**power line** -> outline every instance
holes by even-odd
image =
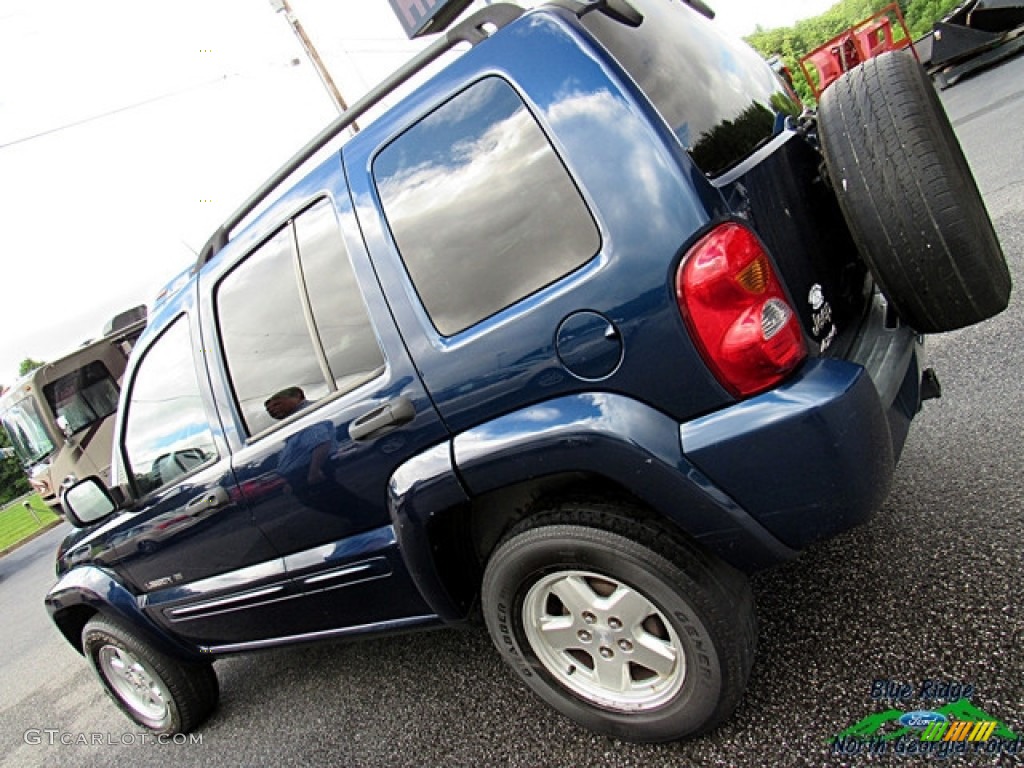
[[[0,150],[93,122],[108,117],[144,106],[218,83],[240,75],[236,73],[222,75],[222,76],[208,81],[161,94],[147,99],[78,120],[16,139],[0,145]]]

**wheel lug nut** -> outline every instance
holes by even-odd
[[[609,659],[613,657],[614,653],[611,648],[605,647],[601,647],[599,650],[600,655],[605,659]]]
[[[625,639],[621,639],[618,643],[619,648],[625,652],[631,652],[633,649],[633,645],[630,641]]]
[[[591,641],[592,637],[591,631],[583,630],[579,630],[578,635],[579,640],[586,643]]]
[[[608,620],[608,625],[612,630],[617,630],[622,628],[622,621],[615,617],[613,617]]]
[[[593,613],[589,611],[585,611],[582,615],[583,620],[588,624],[594,624],[596,621],[596,617]]]

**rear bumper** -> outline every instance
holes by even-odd
[[[681,426],[682,447],[687,459],[784,544],[796,550],[837,534],[866,520],[884,501],[912,418],[920,406],[920,341],[907,329],[887,329],[870,317],[854,352],[854,361],[820,358],[808,362],[799,374],[780,388]]]

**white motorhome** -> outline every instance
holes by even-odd
[[[94,475],[109,479],[112,439],[120,385],[132,346],[146,325],[146,311],[144,306],[123,312],[108,323],[101,338],[87,343],[59,359],[30,372],[0,396],[0,422],[10,438],[14,453],[24,468],[32,486],[51,507],[59,508],[61,489],[78,478]]]

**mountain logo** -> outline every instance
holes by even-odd
[[[868,716],[834,736],[832,741],[858,740],[891,741],[906,737],[916,737],[923,741],[985,741],[994,738],[1010,741],[1017,740],[1018,736],[1008,726],[974,705],[965,697],[933,710],[921,710],[908,712],[892,709]]]

